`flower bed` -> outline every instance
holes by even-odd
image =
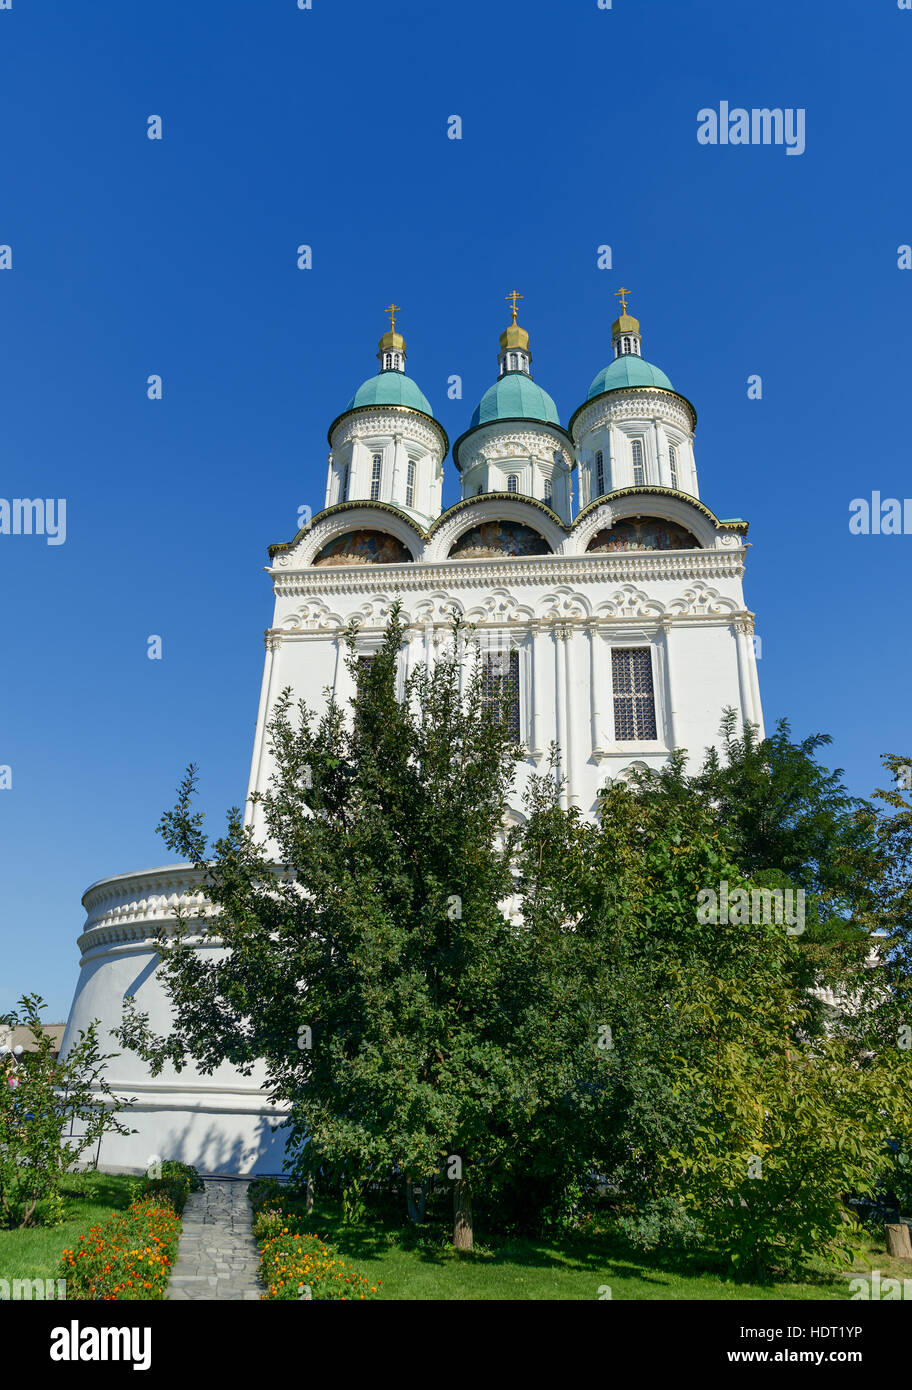
[[[349,1265],[319,1236],[298,1230],[299,1219],[271,1208],[257,1213],[254,1224],[254,1232],[261,1246],[260,1275],[267,1291],[262,1297],[268,1300],[312,1299],[346,1301],[362,1301],[379,1292],[379,1282],[373,1284]]]
[[[60,1272],[67,1280],[67,1300],[80,1299],[114,1301],[163,1299],[180,1235],[180,1218],[170,1206],[160,1204],[153,1197],[135,1199],[126,1212],[115,1212],[104,1222],[91,1228],[74,1246],[63,1251]]]

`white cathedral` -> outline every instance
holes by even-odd
[[[450,641],[454,608],[477,632],[492,694],[507,694],[512,730],[526,752],[516,775],[514,814],[520,818],[524,783],[558,745],[565,804],[594,814],[600,788],[638,766],[660,766],[677,747],[697,761],[716,740],[725,707],[763,729],[751,614],[742,592],[748,525],[740,519],[719,519],[700,498],[694,449],[696,411],[662,371],[643,357],[639,322],[627,312],[627,291],[621,291],[621,314],[612,327],[612,361],[598,372],[565,428],[552,398],[532,377],[529,335],[517,322],[516,293],[510,295],[513,322],[501,333],[497,376],[451,450],[462,500],[442,511],[443,470],[450,443],[426,396],[405,370],[407,348],[391,307],[391,327],[379,341],[379,371],[362,384],[330,426],[325,506],[292,540],[269,549],[275,606],[266,652],[248,793],[267,788],[270,772],[267,730],[274,700],[285,686],[318,709],[328,686],[343,705],[355,692],[345,660],[345,629],[355,620],[359,655],[369,658],[380,644],[391,605],[399,597],[408,634],[401,653],[402,676]],[[280,1172],[284,1139],[272,1127],[283,1118],[257,1083],[226,1065],[211,1075],[169,1069],[153,1079],[138,1056],[123,1052],[107,1066],[113,1091],[138,1101],[122,1118],[138,1132],[102,1138],[100,1167],[142,1170],[155,1155],[192,1162],[207,1173]],[[101,1020],[105,1052],[117,1049],[106,1033],[120,1023],[124,994],[133,993],[158,1031],[168,1031],[168,1003],[156,977],[155,930],[198,900],[199,877],[191,867],[178,865],[106,877],[85,892],[80,974],[63,1047],[93,1018]],[[261,809],[248,803],[248,823],[265,839]]]

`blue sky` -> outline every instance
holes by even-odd
[[[0,534],[0,763],[12,767],[13,787],[0,792],[0,1010],[33,989],[63,1019],[77,979],[82,892],[96,878],[169,860],[155,827],[188,761],[197,760],[211,829],[245,793],[263,657],[262,634],[272,617],[266,546],[294,534],[299,505],[322,506],[329,423],[370,373],[388,301],[400,303],[410,369],[454,440],[494,375],[507,291],[520,289],[536,379],[554,396],[565,423],[607,360],[618,285],[630,286],[646,354],[698,408],[697,458],[703,498],[716,513],[751,520],[746,592],[762,641],[761,688],[768,725],[787,714],[797,734],[827,730],[854,792],[878,786],[882,751],[912,752],[906,603],[912,536],[850,536],[848,503],[857,496],[911,494],[907,422],[912,274],[897,267],[897,246],[912,241],[908,90],[912,17],[890,0],[795,6],[794,0],[636,0],[458,4],[314,0],[309,12],[289,0],[158,0],[154,6],[16,0],[0,17],[0,245],[12,246],[13,269],[0,272],[0,495],[67,499],[67,542]],[[697,111],[720,104],[805,109],[807,150],[697,144]],[[148,374],[163,375],[163,400],[146,399]],[[313,246],[313,270],[296,269],[298,244]],[[146,139],[148,115],[162,116],[163,140]],[[447,400],[446,381],[461,374],[465,398]],[[463,140],[446,139],[449,115],[462,116]],[[163,660],[146,659],[149,635],[162,636]],[[748,400],[747,378],[762,375],[763,400]],[[612,246],[613,269],[597,269],[598,245]],[[443,500],[459,496],[451,460]]]

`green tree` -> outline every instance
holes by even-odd
[[[140,1050],[157,1072],[167,1059],[179,1067],[191,1056],[205,1073],[226,1060],[248,1072],[255,1061],[264,1062],[270,1095],[289,1107],[287,1131],[290,1170],[302,1179],[324,1167],[338,1175],[354,1208],[366,1182],[398,1174],[416,1215],[413,1188],[435,1174],[454,1183],[456,1245],[472,1245],[471,1197],[510,1136],[491,1125],[513,1084],[515,1040],[507,1000],[517,929],[499,907],[512,891],[509,836],[504,835],[505,807],[520,750],[510,738],[502,708],[486,699],[480,659],[460,691],[463,632],[454,624],[451,647],[430,667],[418,666],[397,698],[397,660],[404,634],[397,608],[368,671],[359,665],[352,636],[347,663],[358,684],[351,718],[330,698],[320,715],[283,693],[269,726],[276,771],[262,802],[279,872],[232,811],[226,835],[210,847],[192,805],[196,774],[188,773],[175,810],[164,817],[161,830],[167,844],[205,871],[205,895],[213,910],[204,920],[182,922],[175,940],[160,939],[160,974],[174,1009],[173,1032],[157,1038],[131,1000],[126,1012],[121,1041]],[[192,949],[197,936],[217,936],[229,950],[217,959]]]
[[[18,1060],[10,1051],[0,1057],[0,1225],[56,1224],[62,1219],[61,1180],[105,1132],[132,1133],[119,1119],[116,1112],[134,1102],[115,1098],[104,1079],[104,1066],[115,1054],[100,1054],[95,1020],[79,1035],[63,1059],[54,1058],[54,1037],[45,1031],[41,1019],[43,1000],[36,994],[21,997],[18,1010],[0,1020],[12,1027],[27,1026],[35,1045]]]

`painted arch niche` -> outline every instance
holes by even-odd
[[[502,556],[530,556],[551,553],[549,544],[538,532],[518,522],[510,520],[490,520],[481,523],[462,534],[455,542],[449,553],[449,558],[469,559],[478,558],[498,558]]]
[[[313,560],[313,566],[343,566],[350,565],[411,563],[413,557],[403,544],[395,537],[385,532],[367,529],[357,529],[337,536],[323,546]]]
[[[635,520],[621,520],[609,529],[600,530],[592,539],[587,547],[587,552],[606,553],[624,551],[702,549],[696,537],[689,531],[676,523],[660,518],[643,517]]]

